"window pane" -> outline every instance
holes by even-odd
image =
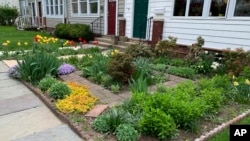
[[[236,0],[235,10],[234,12],[234,16],[250,16],[250,0]]]
[[[174,11],[174,16],[185,16],[186,7],[187,1],[185,0],[175,0]]]
[[[90,13],[98,13],[98,3],[96,2],[94,3],[90,3]]]
[[[227,0],[212,0],[210,8],[210,11],[209,16],[225,16],[227,5],[228,1],[227,3]]]
[[[76,3],[72,3],[72,12],[76,14],[77,12],[78,14],[78,4]]]
[[[81,13],[87,13],[87,2],[80,2],[81,9]]]
[[[49,15],[49,5],[48,7],[47,5],[46,10],[47,15]]]
[[[204,1],[205,0],[190,0],[189,14],[187,15],[192,16],[202,16],[203,7]]]

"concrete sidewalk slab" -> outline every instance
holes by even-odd
[[[50,112],[48,108],[44,106],[39,106],[41,107],[34,108],[27,110],[15,113],[2,116],[0,116],[0,139],[4,141],[12,140],[23,137],[29,135],[55,127],[59,125],[60,125],[64,124],[59,120]]]
[[[7,72],[8,70],[8,66],[6,65],[2,62],[0,62],[0,67],[1,65],[0,70],[0,72]]]
[[[4,87],[0,88],[0,100],[8,99],[16,97],[23,96],[21,95],[33,94],[32,92],[23,85],[21,84],[23,83],[19,83],[19,84],[11,86],[11,88],[9,87]]]
[[[1,100],[0,101],[0,116],[21,111],[26,110],[28,109],[37,107],[43,105],[37,97],[32,94],[25,95],[9,99]]]
[[[6,72],[0,72],[0,81],[3,80],[9,79],[8,73]]]
[[[6,87],[15,86],[16,85],[20,85],[21,84],[18,80],[10,79],[6,79],[4,80],[0,80],[0,89]]]
[[[47,129],[47,130],[32,134],[32,135],[25,136],[25,137],[14,140],[15,141],[80,141],[84,140],[77,136],[76,137],[74,133],[71,129],[70,130],[68,126],[64,125],[60,125],[53,128]]]

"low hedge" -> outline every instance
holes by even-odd
[[[78,41],[78,40],[80,37],[85,40],[87,41],[92,40],[93,36],[93,34],[89,25],[83,24],[66,24],[60,23],[56,25],[55,32],[54,32],[57,37],[60,38],[72,40]]]

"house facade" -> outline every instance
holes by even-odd
[[[242,48],[246,50],[250,50],[250,0],[126,0],[125,5],[126,30],[126,36],[130,38],[136,37],[136,33],[135,33],[137,21],[136,22],[137,14],[137,8],[139,7],[137,3],[144,3],[147,10],[143,14],[147,14],[147,18],[152,17],[155,22],[162,22],[163,29],[157,29],[162,31],[162,39],[165,39],[169,36],[173,36],[178,38],[177,43],[184,45],[190,45],[195,42],[197,37],[201,36],[205,39],[205,43],[204,47],[216,49],[224,49],[229,48],[233,49],[238,48]],[[155,33],[151,33],[151,40],[156,37],[152,37]],[[158,30],[146,29],[155,32]]]
[[[22,15],[28,17],[32,20],[32,25],[36,26],[45,27],[49,30],[54,28],[59,23],[80,23],[89,24],[94,30],[100,34],[104,35],[108,34],[109,35],[117,35],[119,27],[118,20],[119,17],[123,17],[124,13],[124,0],[20,0],[21,10]]]

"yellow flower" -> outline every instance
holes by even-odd
[[[115,55],[114,54],[114,52],[111,52],[111,56]]]
[[[16,44],[19,46],[22,44],[19,42]]]
[[[116,53],[120,52],[116,49],[113,51]]]
[[[5,42],[8,44],[11,42],[8,40]]]
[[[250,85],[250,81],[247,79],[246,78],[245,83],[248,85]]]
[[[233,74],[232,79],[235,79],[235,76]]]
[[[92,59],[94,57],[91,55],[89,55],[89,58]]]
[[[29,44],[26,42],[24,42],[24,45],[27,46]]]
[[[238,86],[240,84],[236,81],[234,81],[233,84],[234,86]]]
[[[8,45],[8,43],[4,43],[1,45],[6,46]]]

